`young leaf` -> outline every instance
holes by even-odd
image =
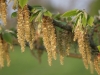
[[[38,16],[36,17],[35,22],[39,22],[38,21],[40,22],[41,21],[43,12],[41,12],[43,11],[39,12]]]
[[[45,13],[44,11],[44,16],[49,16],[51,18],[52,17],[52,13],[50,11],[46,11]]]
[[[28,0],[18,0],[19,4],[21,7],[22,8],[27,4]]]
[[[82,22],[83,26],[86,26],[87,22],[87,14],[84,12],[82,15]]]
[[[91,26],[93,25],[94,19],[93,17],[88,15],[88,17],[87,24]]]
[[[97,46],[97,47],[100,53],[100,45]]]
[[[52,15],[54,19],[60,19],[61,14],[59,12],[58,14],[54,14]]]
[[[41,6],[32,6],[32,8],[43,10],[43,7]]]
[[[35,18],[37,15],[37,13],[33,14],[30,16],[30,22],[32,22]]]
[[[6,32],[4,32],[3,37],[4,40],[10,44],[12,43],[13,39],[12,40],[12,35],[10,33]]]
[[[30,22],[32,22],[33,18],[34,20],[38,14],[39,14],[40,10],[36,10],[35,9],[34,14],[32,14],[30,18]]]
[[[73,10],[66,12],[64,14],[63,13],[61,17],[65,17],[64,18],[77,15],[79,10],[75,9],[77,10]]]
[[[11,18],[13,18],[17,16],[17,12],[13,12],[11,15]]]

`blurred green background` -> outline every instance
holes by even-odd
[[[42,59],[42,63],[40,64],[32,55],[29,49],[30,48],[26,48],[26,51],[23,53],[22,54],[19,46],[15,46],[15,48],[14,52],[10,52],[11,62],[11,63],[10,67],[6,67],[6,65],[4,68],[0,69],[0,75],[98,75],[97,74],[95,71],[94,74],[91,74],[90,71],[91,70],[86,70],[83,64],[83,61],[80,59],[73,58],[67,57],[65,57],[64,61],[64,65],[60,65],[59,58],[55,61],[52,62],[52,66],[51,67],[48,65],[47,58],[47,54],[45,53],[43,54]],[[40,5],[46,7],[46,8],[54,13],[61,12],[59,13],[63,13],[68,10],[77,9],[81,9],[81,10],[85,9],[86,11],[87,12],[92,15],[97,15],[98,13],[99,8],[100,10],[100,0],[29,0],[28,4],[33,5]],[[8,21],[8,28],[16,27],[16,18],[11,18],[11,13],[15,11],[16,11],[11,8],[13,4],[13,1],[9,3],[8,8],[8,19],[7,17]]]
[[[61,65],[59,61],[59,57],[55,62],[55,59],[52,63],[52,66],[49,66],[47,60],[47,54],[45,53],[43,54],[42,59],[42,63],[39,63],[32,55],[28,47],[26,49],[25,53],[21,53],[20,47],[18,46],[13,47],[15,48],[14,52],[10,52],[11,62],[11,63],[10,67],[6,67],[6,66],[0,70],[0,75],[98,75],[97,74],[95,71],[94,74],[91,74],[90,71],[91,70],[86,70],[81,59],[66,57],[65,57],[64,61],[64,65]]]

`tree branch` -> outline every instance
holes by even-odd
[[[92,49],[91,52],[94,53],[98,53],[100,51],[97,49],[97,45],[94,43],[93,38],[94,30],[94,26],[90,34],[89,35],[89,39],[90,45]],[[53,21],[54,26],[56,26],[68,31],[72,32],[72,27],[70,25],[66,25],[66,26],[61,24],[58,22],[54,20]]]
[[[62,25],[58,22],[54,20],[53,19],[53,24],[58,27],[63,28],[61,29],[67,30],[71,32],[72,32],[72,30],[71,26],[67,25],[66,26]]]
[[[76,58],[81,59],[83,57],[79,54],[70,53],[68,57]]]

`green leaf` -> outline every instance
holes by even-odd
[[[91,26],[93,26],[94,18],[93,17],[88,15],[88,17],[87,24]]]
[[[37,13],[33,14],[30,16],[30,22],[32,22],[35,18],[37,15]]]
[[[12,40],[12,35],[10,33],[6,32],[4,32],[3,35],[3,39],[10,44],[12,43],[13,39]]]
[[[36,10],[33,12],[36,12],[32,14],[30,18],[30,22],[31,22],[35,19],[38,14],[39,14],[40,10]]]
[[[32,8],[39,9],[41,9],[42,11],[43,7],[41,6],[32,6]]]
[[[77,15],[79,10],[75,9],[77,10],[73,10],[66,12],[64,14],[63,13],[61,17],[65,17],[64,18]]]
[[[59,27],[56,27],[57,31],[62,31],[64,30]]]
[[[68,17],[67,20],[70,21],[73,19],[70,17]]]
[[[61,14],[59,12],[58,14],[54,14],[52,15],[54,19],[60,19]]]
[[[82,22],[83,26],[86,26],[87,22],[87,15],[85,11],[82,15]]]
[[[17,0],[19,1],[19,5],[21,6],[22,9],[28,2],[28,0]]]
[[[54,20],[57,21],[59,24],[63,25],[67,25],[67,23],[59,20]]]
[[[41,12],[43,11],[39,12],[38,16],[36,17],[35,22],[39,22],[38,21],[40,22],[42,18],[43,12]]]
[[[100,53],[100,45],[97,46],[97,47]]]
[[[49,16],[51,18],[52,17],[52,13],[50,11],[46,11],[45,13],[44,11],[44,16]]]
[[[17,17],[17,12],[13,12],[11,15],[11,18]]]

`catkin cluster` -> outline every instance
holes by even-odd
[[[7,42],[3,40],[2,36],[0,34],[0,68],[4,67],[4,60],[5,58],[7,62],[7,66],[11,65],[10,64],[10,60],[9,51],[8,50],[9,46]]]
[[[71,39],[71,35],[70,32],[66,31],[62,30],[64,31],[57,31],[57,49],[60,55],[60,62],[62,66],[63,64],[64,56],[67,55],[69,55],[70,46],[71,42],[70,37]]]
[[[22,52],[26,51],[25,50],[26,41],[27,42],[28,42],[30,46],[30,49],[34,48],[31,46],[33,46],[34,36],[34,29],[32,23],[29,22],[29,17],[30,19],[29,12],[27,5],[22,9],[19,7],[18,11],[18,15],[17,20],[18,21],[17,26],[17,33],[18,41],[21,47]]]
[[[79,51],[81,53],[84,64],[86,68],[87,70],[88,68],[89,63],[90,65],[91,57],[91,49],[89,41],[89,36],[88,38],[87,32],[84,28],[83,30],[80,24],[79,24],[75,27],[74,36],[75,34],[74,38],[74,42],[76,39],[78,41]]]
[[[47,51],[48,55],[48,62],[51,67],[52,62],[52,58],[54,58],[56,61],[56,52],[57,54],[56,49],[56,44],[57,46],[56,42],[56,38],[55,29],[52,23],[52,19],[51,19],[47,17],[43,17],[42,22],[42,33],[44,45]]]
[[[0,0],[0,17],[2,20],[5,26],[7,24],[6,21],[7,12],[6,11],[7,9],[6,0]]]

